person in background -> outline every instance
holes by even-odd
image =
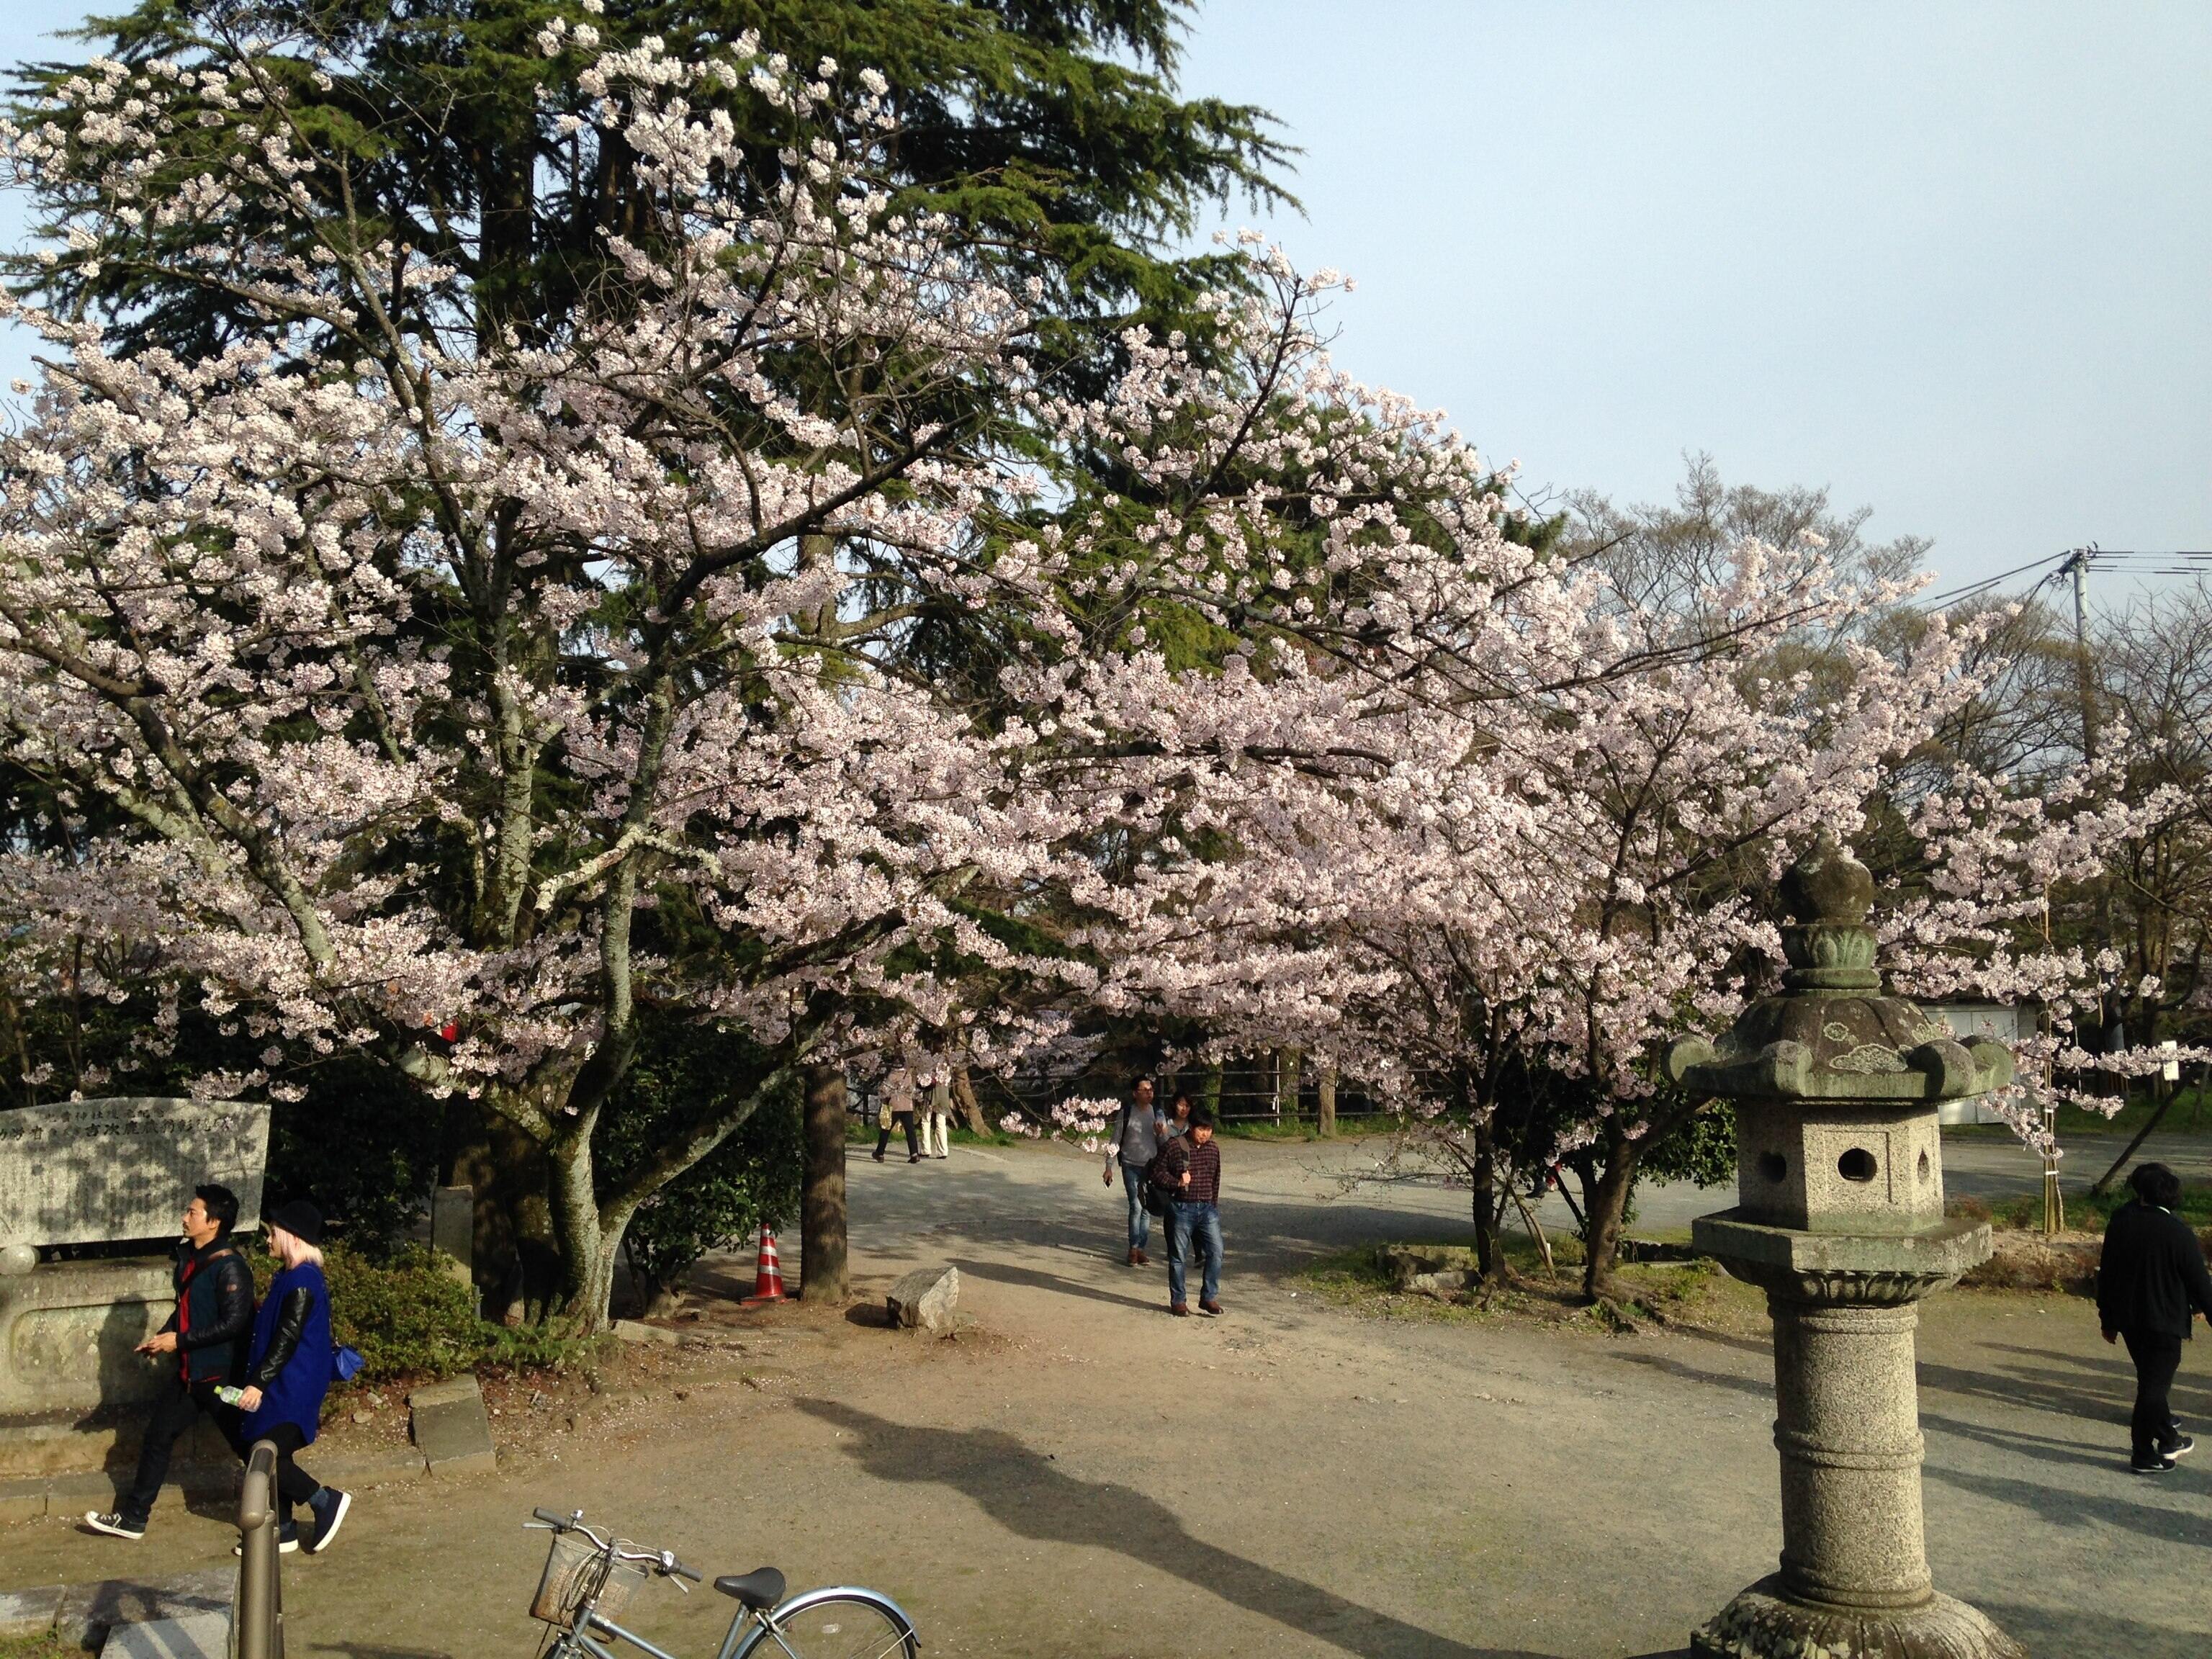
[[[922,1161],[916,1129],[915,1074],[908,1066],[902,1064],[890,1070],[884,1081],[884,1103],[879,1121],[878,1140],[872,1158],[878,1162],[884,1161],[894,1127],[902,1127],[908,1151],[910,1165]]]
[[[1164,1180],[1174,1195],[1169,1218],[1170,1311],[1177,1316],[1188,1316],[1187,1267],[1194,1247],[1200,1250],[1202,1272],[1200,1311],[1215,1317],[1223,1313],[1218,1291],[1223,1260],[1223,1239],[1218,1216],[1221,1161],[1212,1112],[1201,1106],[1192,1112],[1188,1135],[1169,1141],[1160,1154]]]
[[[1169,1111],[1163,1122],[1162,1132],[1163,1141],[1180,1138],[1188,1133],[1194,1103],[1188,1091],[1178,1089],[1173,1095]]]
[[[939,1061],[933,1072],[927,1091],[921,1099],[921,1137],[922,1155],[941,1159],[949,1157],[949,1129],[951,1116],[950,1069],[945,1062]]]
[[[1119,1115],[1106,1153],[1103,1182],[1111,1188],[1118,1164],[1127,1204],[1127,1263],[1134,1267],[1149,1265],[1148,1247],[1152,1217],[1143,1202],[1143,1182],[1161,1144],[1161,1121],[1154,1103],[1154,1085],[1149,1078],[1138,1079]]]
[[[267,1220],[269,1250],[279,1264],[256,1316],[238,1407],[242,1415],[234,1444],[244,1458],[256,1442],[267,1438],[277,1450],[276,1484],[280,1510],[279,1548],[319,1553],[331,1547],[351,1506],[351,1494],[321,1484],[297,1467],[295,1455],[316,1438],[324,1398],[334,1373],[335,1352],[322,1252],[323,1218],[313,1205],[296,1200],[278,1208]],[[310,1531],[301,1538],[292,1513],[296,1506],[306,1506],[312,1518]]]
[[[2131,1471],[2149,1476],[2167,1472],[2196,1444],[2171,1414],[2169,1391],[2197,1313],[2212,1321],[2212,1281],[2201,1245],[2193,1231],[2173,1212],[2183,1190],[2179,1176],[2163,1163],[2148,1163],[2136,1167],[2128,1179],[2136,1198],[2113,1212],[2106,1231],[2096,1285],[2101,1331],[2107,1343],[2124,1340],[2136,1370],[2137,1389],[2131,1419]]]
[[[218,1397],[217,1390],[229,1382],[241,1356],[241,1344],[254,1319],[252,1274],[231,1237],[240,1211],[239,1200],[228,1188],[210,1183],[198,1187],[182,1217],[183,1233],[172,1272],[177,1306],[158,1333],[137,1346],[137,1353],[174,1357],[174,1370],[154,1402],[131,1485],[118,1497],[116,1511],[87,1513],[83,1524],[90,1531],[132,1540],[143,1538],[169,1466],[175,1442],[203,1415],[214,1421],[228,1439],[234,1436],[236,1413]]]

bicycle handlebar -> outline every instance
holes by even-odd
[[[560,1534],[581,1533],[599,1548],[622,1560],[647,1564],[662,1576],[685,1578],[695,1583],[704,1583],[702,1574],[680,1563],[671,1552],[623,1549],[611,1534],[604,1535],[581,1521],[581,1510],[565,1516],[536,1507],[532,1512],[536,1522]]]

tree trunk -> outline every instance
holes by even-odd
[[[1301,1057],[1299,1050],[1285,1048],[1278,1052],[1278,1104],[1280,1121],[1286,1125],[1294,1125],[1299,1121],[1301,1076]]]
[[[1336,1133],[1336,1093],[1338,1073],[1334,1065],[1324,1065],[1319,1070],[1316,1081],[1316,1119],[1318,1132],[1322,1138],[1334,1138]]]
[[[800,1203],[801,1250],[800,1294],[806,1302],[840,1303],[848,1296],[846,1172],[848,1085],[842,1066],[810,1066],[805,1073],[804,1164]]]
[[[970,1133],[981,1136],[988,1136],[990,1129],[973,1087],[968,1067],[963,1064],[954,1069],[951,1082],[952,1098],[962,1123]]]
[[[1501,1205],[1496,1182],[1496,1168],[1492,1135],[1486,1121],[1474,1129],[1474,1156],[1471,1170],[1472,1212],[1480,1274],[1485,1285],[1503,1285],[1507,1276],[1498,1222]]]
[[[1593,1301],[1618,1295],[1617,1267],[1622,1231],[1641,1152],[1641,1142],[1617,1140],[1607,1148],[1606,1160],[1594,1184],[1585,1187],[1589,1206],[1585,1225],[1584,1294]]]
[[[551,1168],[550,1203],[562,1264],[562,1310],[576,1335],[595,1335],[605,1328],[610,1319],[615,1262],[624,1228],[621,1225],[604,1226],[595,1188],[592,1156],[587,1132],[573,1130],[564,1134],[548,1150]]]
[[[477,1103],[458,1103],[457,1143],[450,1146],[447,1184],[470,1187],[475,1197],[471,1247],[472,1273],[485,1316],[514,1326],[540,1319],[562,1287],[562,1267],[549,1199],[550,1167],[544,1148],[508,1119]]]

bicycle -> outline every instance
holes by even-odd
[[[638,1550],[611,1532],[585,1525],[580,1509],[566,1516],[538,1508],[525,1528],[550,1530],[555,1534],[531,1614],[558,1632],[541,1659],[617,1659],[610,1642],[628,1644],[655,1659],[677,1657],[616,1622],[614,1618],[638,1588],[654,1577],[700,1584],[703,1577],[666,1551]],[[750,1573],[716,1577],[712,1587],[740,1604],[715,1659],[917,1659],[918,1642],[912,1622],[891,1599],[862,1587],[824,1587],[785,1599],[786,1577],[775,1568],[764,1567]]]

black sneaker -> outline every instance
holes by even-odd
[[[352,1499],[349,1493],[325,1486],[319,1489],[307,1502],[313,1516],[313,1530],[303,1543],[307,1553],[321,1553],[330,1547],[348,1514]]]
[[[301,1547],[298,1525],[295,1520],[287,1519],[280,1524],[278,1534],[278,1549],[281,1555],[296,1553]],[[242,1557],[242,1541],[232,1546],[232,1555]]]
[[[83,1525],[89,1531],[134,1541],[143,1539],[146,1528],[146,1522],[131,1520],[118,1513],[88,1512],[83,1518]]]
[[[2173,1457],[2162,1454],[2155,1454],[2149,1459],[2132,1458],[2130,1466],[2131,1473],[2146,1475],[2155,1475],[2172,1471],[2177,1467]]]
[[[2185,1434],[2177,1436],[2173,1441],[2160,1447],[2161,1453],[2170,1461],[2187,1455],[2195,1449],[2196,1443],[2194,1437]]]

